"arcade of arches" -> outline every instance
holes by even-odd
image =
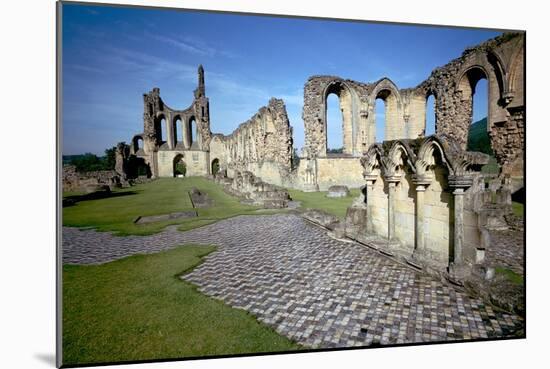
[[[143,159],[149,166],[153,177],[173,177],[177,163],[184,162],[187,176],[223,176],[228,182],[246,172],[268,184],[310,191],[323,191],[334,185],[363,188],[362,196],[349,211],[349,227],[366,239],[381,239],[387,252],[442,271],[448,269],[459,276],[464,266],[482,262],[487,241],[485,235],[488,228],[502,220],[502,213],[493,210],[510,205],[510,194],[523,185],[525,112],[524,89],[524,34],[506,33],[462,52],[461,56],[434,70],[426,80],[412,88],[400,88],[387,77],[368,84],[333,76],[311,76],[304,85],[303,119],[305,142],[298,165],[293,166],[292,155],[293,151],[292,130],[283,100],[273,98],[252,117],[240,125],[230,135],[213,134],[210,129],[209,100],[206,96],[203,67],[198,68],[198,82],[193,101],[187,109],[175,110],[163,103],[158,87],[144,95],[143,131],[132,138],[130,154]],[[480,169],[491,159],[483,153],[466,151],[472,122],[476,87],[484,79],[487,86],[487,130],[491,149],[499,169],[488,178]],[[337,96],[341,118],[342,155],[331,155],[327,150],[327,124],[335,124],[327,119],[327,98]],[[380,116],[384,112],[383,128],[377,126]]]

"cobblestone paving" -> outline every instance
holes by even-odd
[[[523,329],[523,321],[519,316],[500,312],[479,300],[471,298],[449,286],[380,255],[361,245],[334,240],[322,230],[305,222],[297,215],[282,214],[269,216],[241,216],[183,233],[178,232],[172,228],[154,236],[142,237],[114,237],[107,233],[64,228],[64,262],[81,264],[106,262],[135,253],[154,252],[185,243],[216,244],[220,249],[206,257],[204,263],[182,278],[197,285],[204,294],[221,299],[233,307],[245,309],[278,332],[308,347],[341,347],[502,337],[513,336]]]

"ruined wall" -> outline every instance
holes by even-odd
[[[333,94],[338,96],[343,117],[343,145],[344,153],[349,155],[358,156],[368,148],[367,144],[368,130],[366,114],[368,106],[365,92],[369,91],[370,86],[368,85],[334,76],[314,76],[309,78],[304,87],[304,104],[302,116],[305,130],[305,151],[307,157],[327,157],[327,139],[326,134],[327,130],[326,103],[328,95]]]
[[[204,176],[210,173],[208,163],[209,153],[205,151],[193,150],[177,150],[173,151],[164,150],[157,152],[158,174],[159,177],[174,177],[174,165],[182,161],[185,164],[186,170],[185,176]]]
[[[84,192],[88,193],[102,190],[107,187],[111,190],[121,186],[121,179],[118,173],[113,170],[94,171],[86,172],[77,172],[75,166],[71,165],[64,165],[62,172],[62,187],[63,191],[78,192]]]
[[[466,50],[462,56],[433,71],[429,78],[414,88],[399,89],[389,78],[383,78],[374,83],[363,83],[332,76],[314,76],[309,78],[304,87],[304,98],[303,117],[305,132],[304,157],[310,160],[332,156],[326,154],[327,134],[326,103],[328,94],[334,93],[339,97],[342,120],[344,154],[359,157],[376,141],[376,100],[382,100],[385,107],[385,123],[384,140],[413,139],[426,136],[426,105],[429,97],[434,95],[435,103],[436,133],[449,136],[465,150],[473,112],[472,100],[477,82],[481,79],[487,79],[489,88],[488,97],[488,131],[493,151],[502,169],[502,175],[523,176],[524,108],[523,88],[524,84],[524,35],[520,33],[508,33]]]
[[[426,97],[433,94],[436,100],[436,132],[454,138],[465,150],[469,128],[472,122],[472,97],[475,92],[475,86],[482,77],[487,80],[489,89],[488,104],[488,130],[493,150],[504,175],[522,176],[523,172],[524,104],[523,88],[524,84],[523,68],[524,58],[524,35],[520,33],[508,33],[474,47],[465,50],[462,56],[433,71],[430,77],[416,88],[413,94]]]
[[[143,121],[144,125],[143,133],[139,133],[132,138],[131,153],[144,159],[150,164],[153,176],[173,176],[173,163],[167,163],[168,156],[173,158],[181,152],[190,151],[208,152],[212,134],[210,130],[209,101],[205,94],[204,75],[204,69],[199,65],[198,72],[198,86],[195,90],[193,102],[187,109],[177,110],[166,105],[160,96],[160,88],[154,88],[148,93],[143,95],[144,107]],[[208,163],[202,163],[194,166],[195,169],[208,167]],[[201,170],[198,175],[208,175],[208,170]],[[168,154],[158,154],[164,151],[172,152]],[[138,145],[143,141],[141,149]]]
[[[291,170],[292,144],[292,129],[289,122],[284,102],[279,99],[272,98],[267,106],[262,107],[252,118],[242,124],[228,136],[215,135],[210,148],[210,161],[218,159],[220,163],[220,167],[227,170],[228,176],[233,177],[235,172],[250,172],[264,181],[281,186],[288,181]]]
[[[353,214],[363,213],[367,221],[358,220],[352,217],[348,220],[353,231],[352,237],[369,243],[383,251],[420,265],[445,273],[450,264],[456,269],[476,264],[476,251],[486,247],[481,241],[481,234],[484,223],[481,211],[484,187],[480,167],[488,162],[489,157],[485,154],[465,152],[452,138],[444,136],[432,136],[425,138],[387,141],[383,144],[373,144],[361,159],[365,181],[365,192],[353,204],[348,213]]]

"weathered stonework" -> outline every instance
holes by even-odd
[[[385,253],[398,257],[409,263],[457,280],[463,281],[476,266],[484,263],[484,251],[489,247],[488,229],[494,229],[495,212],[500,212],[498,196],[502,196],[501,203],[511,194],[503,195],[502,188],[495,191],[484,187],[485,179],[479,168],[488,162],[489,157],[481,153],[464,151],[454,139],[443,135],[435,135],[423,139],[386,141],[382,144],[373,144],[361,160],[366,185],[360,196],[348,210],[346,221],[346,234],[350,237],[372,245]]]
[[[82,192],[89,193],[106,189],[108,190],[112,190],[121,186],[123,181],[118,173],[112,170],[96,171],[81,173],[77,172],[75,166],[69,165],[64,165],[62,173],[62,183],[63,191],[70,192]]]
[[[208,154],[211,137],[209,110],[209,101],[206,96],[204,80],[204,73],[203,66],[198,67],[198,86],[194,92],[194,100],[188,108],[183,110],[175,110],[166,105],[160,96],[160,91],[157,87],[143,96],[144,106],[143,122],[144,126],[143,133],[136,134],[132,139],[131,154],[144,159],[151,168],[152,177],[159,177],[174,176],[175,166],[185,158],[185,164],[192,167],[190,175],[205,175],[209,174]],[[188,163],[187,156],[194,161]],[[201,155],[200,159],[194,158]],[[197,164],[198,160],[202,164]]]
[[[210,157],[212,162],[217,159],[220,167],[225,169],[231,178],[238,171],[250,171],[267,182],[280,185],[289,177],[291,170],[292,140],[292,129],[289,122],[285,106],[282,100],[272,98],[267,106],[262,107],[252,118],[240,125],[234,132],[227,136],[218,134],[214,135],[210,147]]]
[[[290,197],[286,189],[264,182],[252,173],[247,171],[241,172],[235,170],[233,178],[225,176],[225,170],[214,177],[215,182],[223,185],[226,192],[230,194],[241,198],[247,203],[261,206],[265,208],[287,208],[290,200]]]
[[[362,83],[331,76],[313,76],[307,82],[304,88],[303,118],[305,127],[305,139],[304,158],[310,160],[334,156],[327,153],[327,131],[326,104],[328,95],[332,93],[338,95],[343,120],[343,154],[352,157],[359,157],[376,141],[375,104],[377,99],[383,99],[385,106],[385,140],[412,139],[425,136],[426,124],[426,106],[428,98],[433,95],[435,99],[436,133],[454,139],[462,149],[466,149],[469,128],[472,122],[472,98],[476,83],[481,79],[487,79],[489,88],[488,121],[488,131],[491,141],[491,145],[502,171],[502,176],[523,177],[524,100],[523,93],[524,37],[522,33],[508,33],[465,51],[462,56],[433,71],[429,78],[414,88],[400,89],[386,77],[374,83]],[[314,188],[325,186],[317,184]]]

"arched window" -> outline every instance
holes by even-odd
[[[378,96],[375,101],[375,142],[382,142],[385,140],[386,120],[386,103],[384,99]]]
[[[399,115],[399,95],[393,84],[389,80],[385,80],[381,82],[380,81],[381,87],[376,93],[374,102],[375,124],[374,128],[375,132],[374,137],[376,142],[381,142],[385,140],[392,140],[405,137],[404,126],[399,124],[401,121]]]
[[[324,130],[325,130],[326,145],[325,149],[328,154],[333,153],[353,154],[354,150],[353,145],[353,99],[351,91],[342,81],[333,81],[327,88],[325,92]]]
[[[197,128],[196,121],[194,116],[193,116],[189,119],[188,128],[188,146],[191,147],[196,143],[196,136]]]
[[[472,68],[463,77],[460,83],[460,88],[462,92],[464,102],[470,109],[470,125],[467,140],[467,150],[483,152],[488,154],[492,154],[489,135],[487,131],[489,91],[487,77],[484,71],[478,68]]]
[[[182,177],[186,175],[186,165],[183,159],[183,155],[181,154],[177,154],[179,155],[176,155],[173,161],[173,176],[176,177]]]
[[[140,136],[135,136],[133,139],[133,152],[136,153],[140,150],[144,149],[143,148],[143,138]]]
[[[426,101],[426,107],[425,136],[429,136],[436,133],[436,126],[435,103],[435,98],[433,94],[429,94]]]
[[[216,159],[212,160],[211,167],[211,173],[212,175],[216,175],[219,171],[220,167],[219,163],[219,159],[218,158],[214,158]]]
[[[167,132],[167,124],[166,120],[164,116],[160,116],[157,121],[158,121],[156,129],[157,137],[157,142],[159,146],[160,146],[165,143],[168,137]]]
[[[180,116],[176,116],[173,123],[173,127],[175,142],[175,147],[179,144],[183,144],[183,139],[184,141],[183,134],[183,126],[182,121]]]
[[[327,144],[327,153],[342,153],[344,148],[343,137],[344,124],[343,121],[343,113],[340,107],[340,99],[335,93],[331,93],[327,96],[326,103],[326,116],[327,122],[326,126]]]

